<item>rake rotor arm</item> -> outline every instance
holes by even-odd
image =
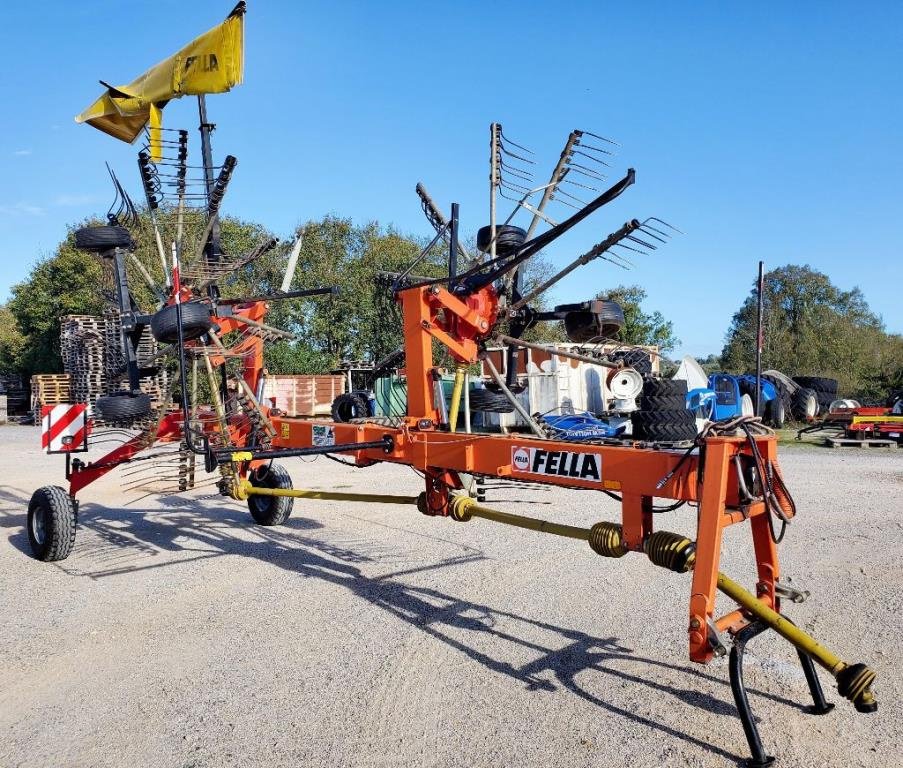
[[[468,281],[468,285],[471,290],[476,290],[495,281],[517,267],[600,208],[614,200],[630,186],[635,183],[635,170],[631,168],[622,180],[618,182],[572,216],[559,224],[521,246],[516,255],[489,272],[478,274]]]
[[[579,267],[585,265],[594,259],[600,256],[631,233],[640,228],[641,224],[638,219],[632,219],[624,224],[620,229],[613,233],[544,282],[514,304],[509,310],[514,311],[520,309]]]

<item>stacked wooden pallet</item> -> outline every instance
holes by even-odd
[[[7,402],[8,412],[12,414],[19,414],[25,412],[28,402],[27,391],[23,383],[22,377],[17,374],[0,374],[0,395],[7,397]]]
[[[32,396],[31,405],[36,425],[41,423],[41,410],[43,405],[56,405],[77,402],[73,399],[70,374],[38,374],[31,377],[31,390]]]
[[[106,343],[106,332],[104,319],[96,316],[80,315],[71,315],[63,318],[61,326],[61,355],[65,372],[71,376],[72,394],[76,402],[88,404],[88,414],[93,414],[96,398],[107,393]]]

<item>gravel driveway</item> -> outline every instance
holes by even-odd
[[[58,564],[42,564],[26,556],[25,507],[36,486],[62,482],[62,459],[41,455],[36,428],[0,426],[0,766],[129,766],[177,768],[227,766],[420,766],[427,767],[536,766],[733,766],[747,751],[727,682],[726,661],[698,667],[687,660],[685,631],[690,577],[671,574],[634,555],[615,561],[597,557],[583,544],[475,520],[467,525],[423,517],[411,507],[300,501],[287,525],[273,529],[252,526],[246,507],[201,490],[167,497],[122,494],[119,478],[109,477],[84,492],[76,550]],[[860,715],[837,694],[827,673],[821,676],[836,711],[822,718],[804,714],[807,686],[790,645],[769,634],[751,643],[745,675],[766,746],[786,766],[903,766],[901,651],[903,574],[903,453],[783,448],[781,464],[800,511],[781,548],[784,572],[813,593],[808,603],[790,608],[792,618],[848,661],[864,661],[877,669],[878,714]],[[596,494],[559,490],[490,488],[488,505],[585,526],[617,515],[616,503]],[[409,469],[387,465],[352,470],[324,459],[285,461],[297,486],[416,494],[421,480]],[[722,570],[751,586],[753,572],[748,532],[738,526],[727,534]],[[694,510],[686,507],[656,519],[661,528],[691,532]]]

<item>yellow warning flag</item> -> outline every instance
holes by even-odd
[[[152,160],[159,161],[161,145],[162,108],[171,100],[182,96],[225,92],[243,81],[243,26],[246,4],[243,0],[237,4],[225,21],[198,37],[173,55],[151,68],[127,85],[115,87],[101,81],[107,90],[89,107],[74,119],[79,123],[87,123],[108,134],[129,143],[135,140],[145,126],[150,122]]]

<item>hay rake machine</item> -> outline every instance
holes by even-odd
[[[201,194],[191,199],[184,134],[176,132],[169,144],[144,151],[138,160],[150,211],[165,209],[176,230],[164,233],[155,223],[155,241],[168,277],[162,307],[145,317],[133,307],[124,274],[131,238],[117,221],[81,236],[81,242],[112,261],[117,279],[124,342],[146,322],[177,359],[182,404],[150,414],[140,400],[135,356],[128,358],[129,389],[97,408],[106,420],[132,427],[143,419],[151,423],[101,458],[87,463],[72,455],[84,447],[90,427],[47,416],[48,446],[66,454],[67,489],[49,485],[36,491],[29,506],[28,527],[34,554],[41,560],[65,559],[74,545],[79,493],[97,478],[167,444],[178,446],[180,488],[188,488],[203,470],[225,496],[246,502],[256,524],[277,525],[287,521],[295,498],[413,505],[424,515],[462,523],[478,519],[587,542],[590,552],[613,559],[636,553],[675,573],[690,573],[687,634],[690,660],[703,664],[727,653],[725,641],[732,638],[728,673],[754,767],[770,764],[748,702],[742,667],[745,645],[767,629],[787,639],[797,650],[817,715],[830,712],[814,666],[820,665],[836,679],[838,691],[862,713],[878,708],[871,689],[876,674],[864,664],[845,662],[796,626],[782,611],[784,601],[800,602],[806,596],[781,579],[777,544],[797,511],[779,469],[776,437],[754,417],[710,424],[687,446],[618,437],[579,441],[546,432],[517,400],[513,380],[488,366],[500,394],[523,412],[530,433],[502,434],[459,429],[459,414],[468,410],[464,382],[467,367],[486,359],[487,344],[499,342],[510,349],[534,346],[521,335],[538,322],[561,319],[571,339],[591,344],[612,335],[619,327],[616,308],[598,300],[561,306],[546,312],[530,304],[571,271],[599,257],[624,265],[626,254],[647,253],[667,241],[674,229],[657,218],[631,219],[557,274],[526,293],[519,275],[523,263],[626,191],[636,180],[634,169],[600,192],[615,144],[585,131],[572,131],[547,184],[532,188],[532,154],[506,137],[497,123],[490,127],[490,223],[478,231],[476,255],[460,244],[458,204],[445,216],[421,184],[416,191],[436,236],[420,257],[442,240],[448,248],[448,273],[439,278],[416,278],[414,264],[393,279],[392,292],[401,310],[407,393],[406,415],[393,421],[363,417],[349,422],[286,417],[261,405],[264,345],[281,333],[265,323],[269,301],[331,292],[333,288],[224,300],[216,287],[228,264],[241,266],[250,256],[227,260],[218,241],[217,210],[235,166],[234,158],[212,173],[206,115],[202,107],[203,185]],[[595,491],[620,500],[620,519],[584,528],[489,508],[463,491],[467,475]],[[385,461],[410,466],[425,478],[423,490],[416,496],[298,489],[277,460],[318,455],[339,457],[361,468]],[[749,526],[757,577],[752,593],[719,571],[723,532],[733,525]],[[693,539],[657,528],[653,522],[682,504],[697,505],[697,529]],[[455,386],[448,406],[433,351],[438,344],[456,364]],[[567,352],[621,374],[628,370],[622,358]],[[186,259],[185,222],[193,217],[203,224],[190,261]],[[579,175],[578,189],[599,193],[586,203],[561,185]],[[512,200],[515,209],[505,221],[496,222],[497,196]],[[556,201],[574,210],[560,222],[552,218],[549,205]],[[211,404],[197,403],[198,379],[206,377]],[[525,229],[510,223],[524,212],[532,218]],[[718,592],[730,601],[726,610],[716,610]],[[669,507],[656,506],[658,498],[672,501]]]

